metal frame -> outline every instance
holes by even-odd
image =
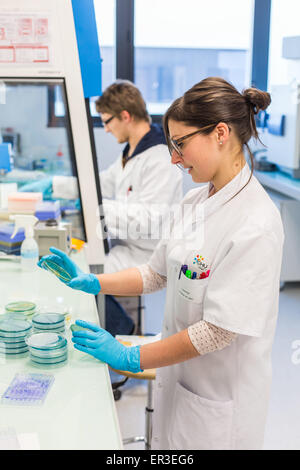
[[[271,4],[272,0],[255,0],[254,14],[253,35],[252,58],[252,75],[251,82],[253,86],[266,91],[268,86],[268,74],[269,52],[270,25],[271,11]]]
[[[126,79],[134,82],[134,0],[116,0],[116,77],[119,79]]]
[[[271,12],[271,4],[272,0],[254,0],[254,14],[253,31],[252,54],[252,62],[251,81],[252,85],[263,90],[267,90],[268,73],[269,51],[270,22]],[[116,74],[117,78],[127,79],[134,82],[134,0],[116,0],[117,27],[116,30],[117,37],[116,44]],[[152,118],[153,122],[161,122],[161,115],[154,115]]]

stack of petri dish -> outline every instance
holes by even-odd
[[[26,338],[26,343],[29,348],[30,358],[32,362],[41,365],[45,366],[49,366],[59,364],[66,362],[68,358],[68,354],[67,341],[63,336],[56,333],[48,332],[43,333],[35,333]]]
[[[6,313],[22,314],[28,317],[32,315],[36,312],[36,304],[32,302],[26,301],[14,301],[16,302],[11,302],[6,305],[5,307]]]
[[[50,331],[54,333],[65,333],[65,315],[58,313],[48,313],[39,313],[35,314],[32,318],[32,325],[34,329],[34,332],[41,332]]]
[[[27,336],[31,333],[32,327],[31,323],[22,315],[12,313],[3,315],[0,320],[0,354],[7,356],[13,356],[23,354],[28,352],[28,347],[26,341]]]

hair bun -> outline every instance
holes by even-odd
[[[271,97],[269,93],[259,90],[253,87],[251,88],[245,89],[242,94],[243,96],[247,102],[249,104],[253,107],[254,113],[255,114],[257,114],[260,110],[264,110],[270,105],[271,101]]]

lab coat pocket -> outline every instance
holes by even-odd
[[[222,402],[209,400],[201,397],[189,391],[178,382],[176,385],[173,409],[173,417],[171,429],[169,431],[169,439],[170,449],[175,450],[186,450],[190,449],[209,450],[230,450],[232,446],[233,406],[233,400]]]
[[[188,279],[182,272],[179,280],[178,278],[177,285],[175,303],[175,315],[179,328],[186,328],[203,318],[203,302],[208,282],[208,278],[204,279]]]

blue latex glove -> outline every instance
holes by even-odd
[[[80,200],[78,197],[75,201],[75,206],[78,211],[82,210],[81,209],[81,205]]]
[[[52,195],[52,178],[43,178],[43,179],[26,184],[19,189],[22,192],[42,192],[43,194],[43,198],[46,199],[50,199]]]
[[[140,346],[130,347],[124,346],[109,333],[95,324],[83,321],[84,320],[77,320],[76,325],[86,328],[92,331],[74,331],[72,339],[75,348],[80,351],[84,352],[106,363],[114,369],[133,372],[133,373],[142,372],[140,365]]]
[[[54,254],[42,257],[38,263],[38,266],[42,268],[42,262],[48,259],[52,261],[57,264],[64,269],[69,273],[72,279],[68,282],[63,281],[67,286],[77,290],[80,290],[91,294],[96,295],[100,292],[101,288],[100,282],[97,277],[93,274],[86,274],[71,260],[67,254],[60,250],[54,247],[50,247],[50,252]]]

